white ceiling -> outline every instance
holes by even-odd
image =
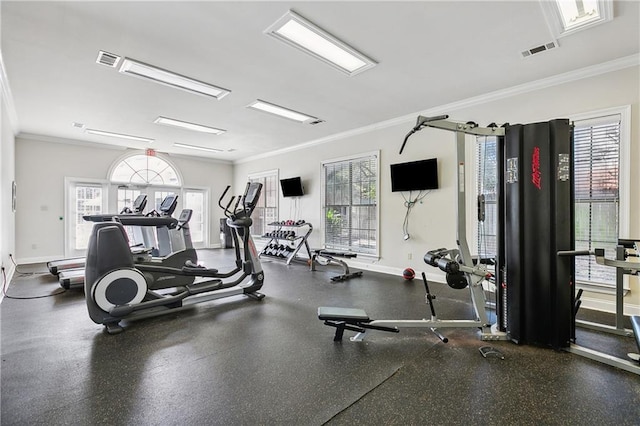
[[[553,40],[538,1],[315,2],[13,2],[4,0],[0,3],[2,56],[17,115],[19,132],[93,143],[111,144],[234,161],[308,142],[460,100],[640,53],[640,3],[633,1],[614,2],[614,21],[559,39],[559,48],[523,59],[520,52]],[[378,62],[377,67],[351,77],[262,33],[290,8]],[[95,62],[99,49],[134,59],[232,90],[230,95],[219,101],[127,76]],[[258,98],[327,120],[317,125],[301,124],[245,108]],[[226,129],[226,134],[214,136],[152,124],[158,115]],[[71,126],[76,121],[90,128],[154,138],[152,144],[89,135]],[[172,147],[174,142],[224,149],[225,153],[205,153]]]

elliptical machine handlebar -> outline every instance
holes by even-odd
[[[242,200],[243,200],[243,196],[238,196],[238,197],[234,206],[234,208],[232,212],[232,215],[235,215],[238,211],[239,206]],[[244,203],[243,201],[243,205],[244,207]]]
[[[219,206],[223,211],[226,217],[230,217],[230,212],[229,208],[233,202],[235,198],[233,195],[225,207],[222,203],[222,202],[226,195],[229,190],[230,190],[231,186],[227,184],[227,186],[220,197],[218,201]]]
[[[223,211],[226,217],[232,220],[236,220],[242,218],[246,218],[250,217],[256,205],[262,189],[262,184],[255,182],[248,182],[245,189],[244,195],[232,196],[226,205],[223,205],[223,200],[231,187],[229,184],[226,188],[219,199],[218,204]]]
[[[226,217],[232,219],[234,218],[238,211],[238,207],[243,197],[241,196],[236,197],[235,195],[230,198],[226,206],[222,204],[223,199],[231,187],[232,186],[228,185],[223,192],[219,199],[218,204],[223,211]],[[235,204],[233,208],[234,209],[230,209],[234,202],[235,200]],[[244,206],[244,201],[243,204]]]

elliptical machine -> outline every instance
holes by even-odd
[[[85,268],[85,257],[75,257],[75,258],[71,258],[51,261],[46,264],[51,274],[55,276],[59,276],[60,272]],[[135,199],[131,208],[127,207],[120,211],[119,215],[141,215],[147,204],[147,195],[141,194]],[[100,215],[90,215],[93,217],[108,217],[104,220],[111,220],[112,217],[117,216],[114,214],[102,214]],[[87,216],[84,215],[85,221]],[[98,222],[102,220],[94,220]]]
[[[197,303],[237,295],[245,295],[256,300],[262,300],[265,296],[257,291],[263,286],[264,276],[256,248],[250,233],[251,215],[257,203],[262,187],[261,183],[249,182],[243,196],[238,197],[234,207],[230,209],[236,196],[223,208],[237,248],[242,241],[242,250],[237,249],[237,267],[232,271],[224,273],[197,265],[189,261],[181,267],[173,267],[149,264],[134,264],[134,259],[129,249],[127,237],[122,224],[117,222],[95,223],[89,242],[85,281],[85,297],[90,318],[97,324],[103,324],[107,333],[116,334],[124,330],[119,321],[146,318],[176,311]],[[150,280],[148,274],[162,275],[161,279]],[[228,186],[223,194],[223,198],[228,191]],[[234,276],[233,280],[223,281]]]
[[[183,232],[184,224],[190,220],[192,210],[183,210],[179,218],[175,219],[172,215],[177,206],[178,194],[169,194],[163,200],[157,211],[155,209],[145,214],[137,213],[115,215],[111,214],[105,214],[83,215],[84,220],[96,223],[118,221],[126,227],[129,226],[128,237],[142,243],[129,247],[134,255],[134,263],[139,263],[156,256],[171,257],[171,253],[180,252],[179,257],[185,257],[185,249],[193,248],[187,226]],[[63,270],[57,274],[61,288],[68,289],[83,288],[85,275],[85,257],[76,260],[75,268]],[[182,265],[186,259],[174,259],[174,263],[168,260],[168,265]],[[188,259],[198,260],[194,250],[186,253]],[[146,203],[146,195],[141,195],[136,200],[136,202],[144,196],[143,208]]]

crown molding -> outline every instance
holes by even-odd
[[[417,115],[429,116],[438,115],[445,112],[449,114],[453,111],[519,95],[608,73],[640,65],[640,54],[635,54],[603,63],[590,66],[576,70],[541,79],[457,101],[377,123],[339,133],[278,150],[234,161],[234,164],[241,164],[312,147],[385,128],[414,121]]]
[[[124,146],[100,143],[68,138],[64,138],[38,134],[22,132],[16,135],[16,139],[20,139],[44,142],[53,143],[72,145],[87,147],[98,148],[123,151],[130,148]]]
[[[144,152],[144,149],[134,148],[118,145],[106,144],[98,142],[93,142],[81,140],[29,133],[20,133],[15,137],[18,139],[37,141],[43,142],[64,144],[84,147],[108,149],[111,150],[124,151],[128,150]],[[220,159],[198,156],[191,156],[183,154],[177,154],[156,150],[158,154],[161,154],[171,158],[175,158],[194,161],[201,161],[218,164],[233,165],[233,161],[229,160]]]

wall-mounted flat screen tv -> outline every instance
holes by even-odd
[[[281,179],[280,181],[283,197],[295,197],[304,195],[304,191],[301,179],[300,177],[293,177],[295,178]]]
[[[414,191],[438,189],[438,175],[437,158],[428,159],[410,162],[394,164],[390,164],[391,176],[392,192]]]

